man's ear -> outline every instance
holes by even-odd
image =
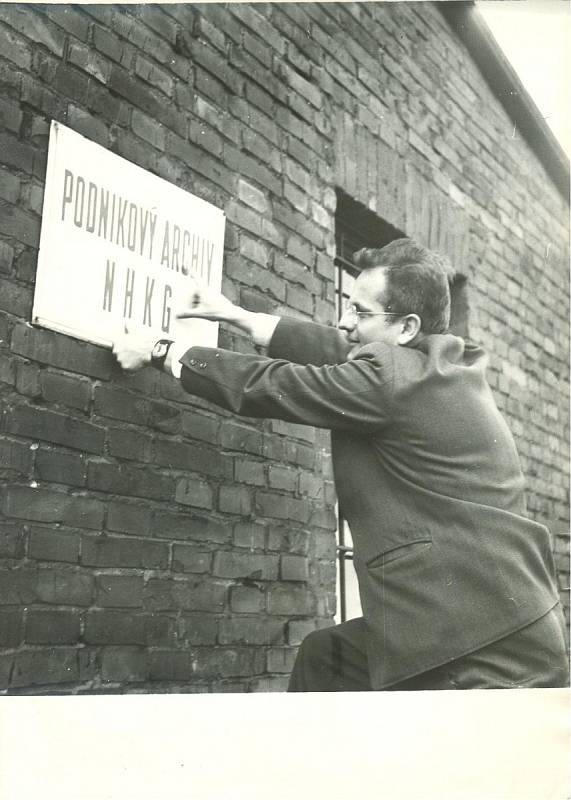
[[[399,345],[406,345],[412,343],[420,333],[422,323],[420,317],[416,314],[408,314],[400,321],[401,331],[398,336],[397,340]]]

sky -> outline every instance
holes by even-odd
[[[571,3],[567,0],[477,0],[477,8],[553,132],[567,154],[571,156]]]

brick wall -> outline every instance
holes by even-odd
[[[249,308],[332,322],[334,314],[335,191],[338,187],[397,228],[447,252],[469,280],[471,333],[491,350],[491,384],[517,438],[528,482],[530,514],[553,525],[563,587],[568,526],[567,206],[435,7],[428,3],[0,7],[0,401],[1,405],[0,688],[7,692],[182,691],[283,690],[299,642],[313,627],[330,624],[335,607],[334,500],[327,432],[277,422],[240,420],[183,394],[173,379],[148,371],[123,376],[107,350],[30,325],[50,120],[54,118],[102,145],[224,209],[227,215],[223,291]],[[248,352],[249,342],[223,328],[220,345]]]

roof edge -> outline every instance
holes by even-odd
[[[502,104],[543,165],[564,199],[569,203],[570,181],[570,165],[568,157],[542,116],[517,74],[498,44],[489,28],[475,6],[473,0],[440,0],[435,4],[447,21],[468,49],[471,55],[494,94]]]

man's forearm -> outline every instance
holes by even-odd
[[[258,347],[267,347],[269,344],[280,317],[276,315],[248,311],[238,306],[234,306],[225,316],[223,321],[233,325],[244,331]],[[188,349],[189,345],[175,341],[170,348],[164,363],[164,371],[171,374],[176,378],[180,377],[181,368],[180,359]]]
[[[264,347],[268,346],[280,318],[279,316],[258,312],[252,312],[235,305],[231,316],[230,313],[226,321],[247,333],[257,346]]]

